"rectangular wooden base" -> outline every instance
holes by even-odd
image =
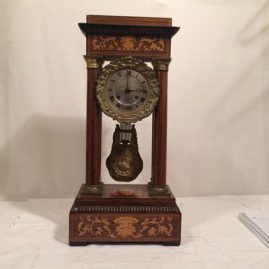
[[[181,237],[181,213],[176,204],[173,194],[160,195],[151,197],[148,193],[147,185],[114,185],[105,185],[102,194],[85,194],[85,189],[86,185],[82,185],[80,190],[70,211],[69,220],[69,244],[73,246],[84,245],[95,243],[155,243],[167,245],[179,245]]]

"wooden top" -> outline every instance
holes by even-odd
[[[172,26],[172,18],[133,17],[123,16],[111,16],[89,15],[88,14],[86,23],[78,23],[79,27],[86,38],[86,44],[87,55],[100,56],[105,57],[106,60],[111,60],[118,57],[129,56],[138,57],[144,60],[152,61],[152,59],[170,59],[171,47],[171,38],[178,32],[179,27]]]
[[[149,17],[141,17],[121,16],[114,16],[94,15],[87,15],[87,23],[94,24],[99,24],[120,25],[129,25],[150,26],[172,26],[172,19],[170,18]]]
[[[86,37],[94,35],[124,36],[133,36],[162,37],[170,39],[180,28],[172,26],[172,19],[170,18],[139,17],[119,16],[111,16],[91,15],[87,15],[87,23],[79,23],[79,27]]]

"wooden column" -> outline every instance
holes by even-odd
[[[170,60],[158,60],[153,63],[156,71],[157,76],[159,80],[160,86],[160,94],[158,103],[153,113],[152,126],[152,179],[150,184],[152,193],[162,193],[167,192],[166,179],[166,170],[167,148],[167,95],[168,73],[168,67]]]
[[[86,125],[87,123],[86,132],[86,184],[87,188],[86,192],[96,192],[100,191],[101,183],[100,179],[101,173],[101,142],[102,120],[102,113],[97,101],[95,92],[96,88],[96,81],[98,78],[102,65],[102,61],[99,57],[94,57],[84,56],[85,60],[87,64],[87,77],[87,114]]]

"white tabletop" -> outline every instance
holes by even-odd
[[[95,269],[125,268],[153,269],[209,268],[232,269],[269,268],[269,250],[238,220],[238,213],[251,209],[269,209],[269,194],[260,196],[225,196],[203,197],[192,197],[178,198],[177,202],[182,212],[183,221],[181,246],[143,245],[91,245],[84,247],[69,247],[68,242],[68,215],[73,199],[33,199],[25,201],[0,201],[0,268],[7,269],[15,268],[24,269],[40,269],[69,268],[80,269],[91,268]]]

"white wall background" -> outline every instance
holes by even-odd
[[[138,0],[134,1],[52,0],[1,0],[0,5],[0,162],[0,194],[3,198],[40,197],[74,197],[85,176],[85,126],[86,96],[86,67],[82,56],[85,52],[85,38],[77,27],[77,22],[85,22],[86,14],[173,17],[173,25],[182,27],[172,42],[172,55],[173,61],[170,66],[169,80],[168,170],[167,180],[177,196],[189,195],[228,194],[256,194],[269,192],[269,97],[269,0]],[[150,176],[150,136],[151,118],[137,124],[139,145],[145,168],[136,183],[146,183]],[[105,116],[104,120],[103,155],[103,165],[110,151],[115,122]],[[101,174],[104,182],[111,183],[104,164]]]

